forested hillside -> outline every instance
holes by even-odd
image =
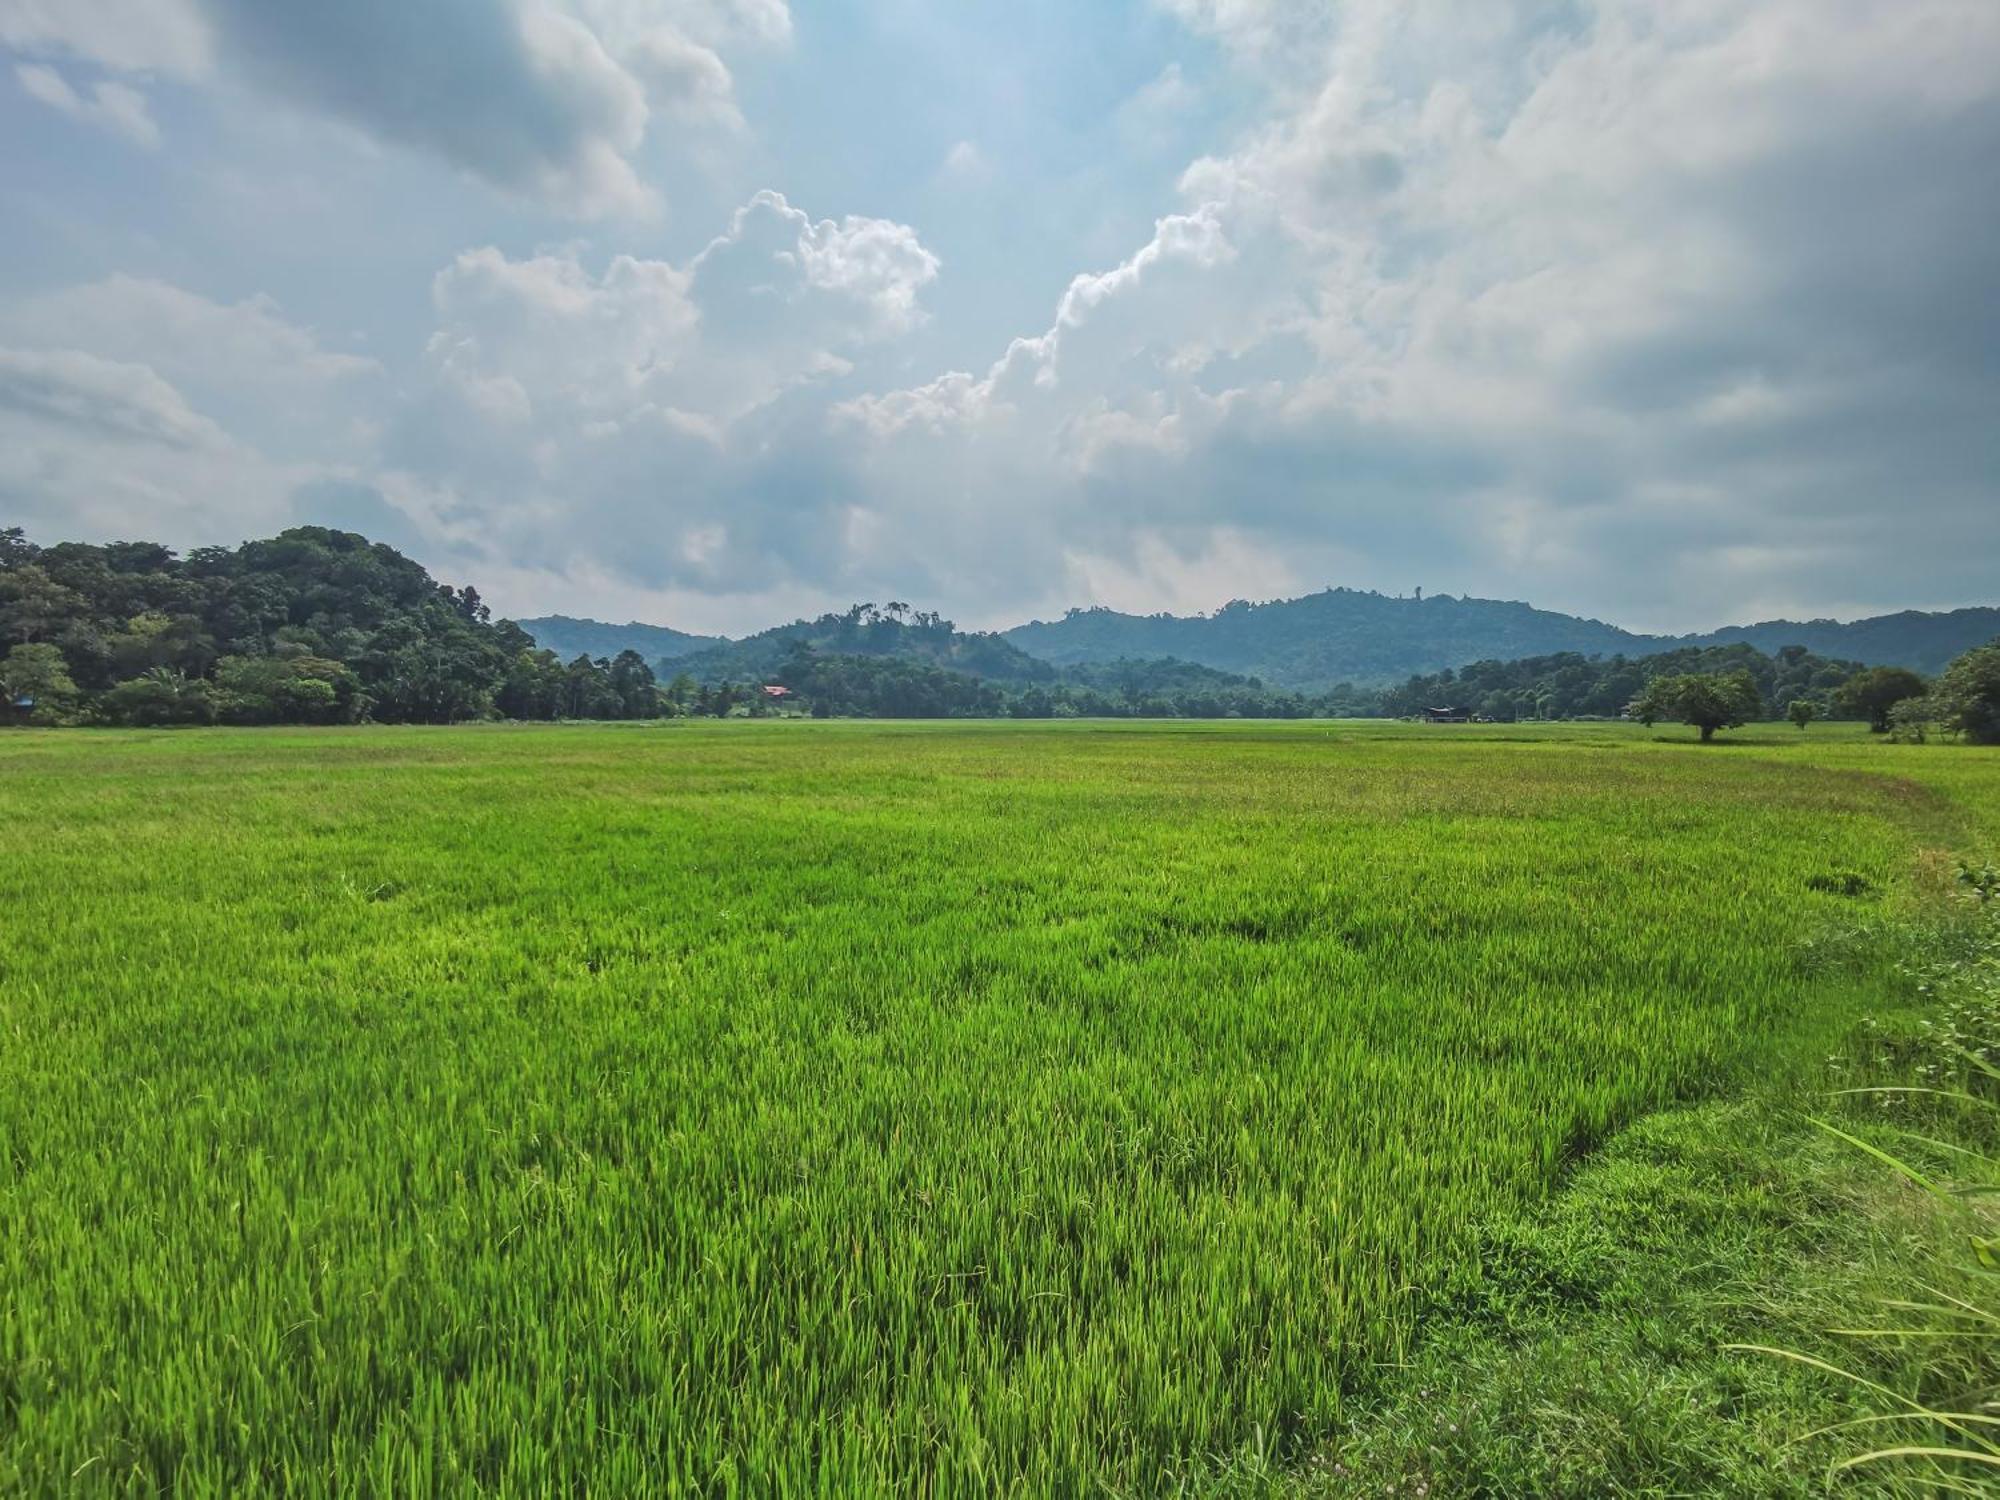
[[[1795,644],[1826,657],[1933,673],[1964,652],[2000,634],[2000,608],[1964,609],[1941,614],[1910,611],[1847,623],[1774,621],[1680,637],[1650,636],[1520,603],[1438,595],[1413,599],[1337,588],[1301,598],[1254,604],[1237,601],[1208,616],[1128,615],[1105,609],[1072,610],[1059,621],[1030,623],[1004,632],[1006,639],[1028,653],[1059,665],[1166,654],[1309,692],[1344,682],[1381,686],[1477,661],[1509,660],[1561,654],[1638,657],[1696,647],[1747,643],[1768,654]]]
[[[1796,644],[1815,653],[1849,659],[1871,665],[1901,666],[1928,675],[1938,673],[1964,652],[2000,636],[2000,608],[1984,607],[1934,613],[1907,611],[1849,622],[1818,620],[1802,622],[1780,620],[1723,629],[1684,639],[1684,644],[1704,646],[1744,643],[1768,653]]]
[[[802,620],[682,656],[670,663],[673,670],[704,681],[774,674],[801,646],[823,655],[905,658],[943,669],[1003,682],[1018,683],[1055,680],[1057,673],[1050,664],[1025,653],[997,634],[959,632],[952,620],[895,601],[882,607],[868,602],[809,621]]]
[[[1593,654],[1629,649],[1638,638],[1613,626],[1509,602],[1440,596],[1413,600],[1342,588],[1262,605],[1236,601],[1209,616],[1129,615],[1105,609],[1073,610],[1060,621],[1030,623],[1004,632],[1006,639],[1028,653],[1061,665],[1150,656],[1172,656],[1302,690],[1319,690],[1341,682],[1378,685],[1488,657],[1509,658],[1566,651]]]
[[[17,528],[0,531],[0,718],[35,723],[105,722],[135,725],[396,722],[445,723],[481,718],[652,717],[665,710],[648,667],[637,655],[562,663],[511,622],[493,619],[475,589],[438,584],[419,564],[358,534],[301,526],[236,548],[202,547],[182,557],[153,542],[36,546]]]

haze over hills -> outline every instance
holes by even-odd
[[[1030,623],[1004,632],[1005,637],[1029,653],[1060,663],[1167,654],[1260,678],[1279,686],[1311,690],[1343,682],[1376,686],[1481,660],[1509,660],[1557,653],[1641,656],[1689,647],[1747,643],[1767,652],[1802,644],[1818,655],[1935,673],[1959,653],[2000,636],[2000,607],[1934,613],[1908,611],[1851,622],[1778,620],[1680,636],[1647,635],[1517,602],[1442,595],[1403,598],[1341,588],[1297,598],[1256,605],[1238,601],[1208,616],[1136,616],[1103,609],[1073,610],[1059,621]]]
[[[1933,676],[1961,653],[2000,636],[2000,608],[1981,607],[1942,612],[1905,611],[1846,623],[1830,620],[1765,622],[1737,627],[1727,627],[1681,642],[1695,645],[1747,643],[1769,653],[1788,645],[1803,645],[1816,654],[1841,657],[1871,665],[1903,666]]]
[[[649,662],[667,660],[726,643],[725,638],[692,634],[667,627],[631,622],[620,626],[583,618],[554,615],[516,622],[533,637],[539,647],[552,651],[567,662],[580,654],[595,658],[613,658],[629,648]]]
[[[1519,602],[1449,596],[1399,597],[1348,589],[1332,589],[1299,598],[1258,604],[1237,601],[1207,616],[1133,615],[1102,608],[1072,610],[1059,620],[1030,622],[995,634],[960,634],[934,615],[905,611],[902,619],[849,612],[781,626],[735,642],[643,625],[613,626],[558,617],[520,622],[543,645],[561,654],[613,655],[629,646],[651,661],[700,676],[748,676],[773,670],[794,639],[805,639],[819,651],[918,656],[954,670],[1016,683],[1042,680],[1041,664],[1058,668],[1168,658],[1301,691],[1320,691],[1341,683],[1377,687],[1483,660],[1510,660],[1572,652],[1588,656],[1644,656],[1683,648],[1746,643],[1768,653],[1796,644],[1824,656],[1935,673],[1959,653],[2000,636],[2000,608],[1902,612],[1849,622],[1777,620],[1682,636],[1647,635]]]

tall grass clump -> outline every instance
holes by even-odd
[[[1745,1351],[1792,1360],[1850,1384],[1878,1409],[1814,1433],[1855,1439],[1856,1447],[1831,1463],[1831,1475],[1865,1474],[1897,1494],[2000,1494],[2000,1183],[2000,897],[2000,869],[1967,863],[1959,867],[1957,911],[1932,927],[1913,966],[1922,989],[1940,1002],[1940,1016],[1917,1041],[1883,1045],[1873,1071],[1885,1077],[1916,1076],[1918,1082],[1872,1082],[1839,1091],[1850,1117],[1813,1123],[1877,1164],[1892,1180],[1920,1192],[1932,1211],[1912,1214],[1920,1235],[1899,1245],[1889,1272],[1899,1284],[1867,1307],[1861,1326],[1835,1327],[1831,1334],[1856,1345],[1853,1357],[1822,1357],[1792,1349],[1744,1346]]]

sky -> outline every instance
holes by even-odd
[[[1651,631],[2000,602],[2000,0],[598,0],[0,0],[0,519],[35,538],[230,543],[307,522],[364,531],[519,617],[559,612],[737,634],[858,601],[900,600],[990,627],[1086,605],[1185,613],[1337,586],[1516,598]]]

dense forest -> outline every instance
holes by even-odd
[[[1928,724],[1969,723],[1955,706],[1993,652],[1968,654],[1933,686],[1912,672],[1823,657],[1795,643],[1768,655],[1746,643],[1689,647],[1634,657],[1569,651],[1450,667],[1385,687],[1341,683],[1313,691],[1164,654],[1050,662],[1027,652],[1008,635],[959,631],[950,619],[900,603],[864,604],[732,642],[659,631],[674,656],[650,659],[634,646],[565,658],[513,622],[495,619],[474,589],[439,584],[417,563],[356,533],[302,526],[268,539],[177,554],[154,543],[34,545],[19,529],[0,530],[0,721],[27,724],[234,724],[447,723],[490,718],[533,720],[796,714],[874,717],[1298,717],[1445,714],[1502,721],[1627,715],[1656,679],[1742,677],[1741,705],[1761,718],[1850,717],[1917,734]],[[608,646],[635,628],[562,620]]]
[[[1260,682],[1169,659],[1125,661],[1059,671],[1036,662],[1027,677],[989,676],[947,669],[930,656],[825,652],[803,637],[793,641],[770,674],[771,681],[785,688],[817,716],[1062,718],[1067,717],[1298,718],[1373,710],[1365,694],[1340,707],[1326,695],[1315,698],[1268,688]]]
[[[1772,656],[1740,644],[1707,648],[1695,647],[1633,659],[1619,654],[1605,659],[1565,653],[1508,661],[1488,660],[1412,679],[1379,695],[1380,711],[1391,716],[1416,716],[1438,708],[1498,720],[1621,717],[1654,677],[1749,671],[1767,719],[1785,718],[1792,702],[1809,702],[1816,718],[1862,717],[1842,696],[1843,687],[1865,670],[1860,663],[1831,660],[1811,654],[1803,646],[1786,646]]]
[[[703,679],[766,676],[777,671],[802,642],[819,654],[875,658],[898,658],[1004,683],[1054,682],[1058,674],[1053,666],[1023,652],[996,634],[960,631],[952,621],[901,602],[856,604],[846,611],[795,622],[679,657],[672,662],[675,669]]]
[[[439,585],[420,565],[357,534],[302,526],[237,548],[205,547],[181,557],[153,543],[33,545],[18,528],[0,531],[0,697],[10,718],[47,723],[92,722],[138,725],[392,722],[447,723],[481,718],[652,717],[662,711],[650,666],[636,655],[563,663],[511,622],[494,620],[474,589]]]

